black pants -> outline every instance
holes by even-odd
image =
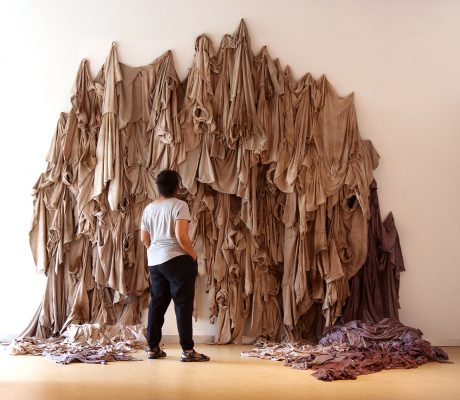
[[[193,308],[195,289],[195,282],[197,274],[197,264],[189,255],[181,255],[169,260],[164,263],[152,266],[149,266],[150,278],[150,288],[151,298],[149,306],[147,337],[148,344],[150,348],[158,346],[161,340],[162,334],[161,330],[164,323],[164,316],[172,298],[174,302],[177,325],[180,339],[180,344],[183,350],[191,350],[194,346],[192,328]]]

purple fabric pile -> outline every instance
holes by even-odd
[[[329,381],[341,379],[356,379],[357,376],[376,372],[384,369],[403,368],[415,368],[430,361],[448,362],[448,354],[440,348],[433,346],[427,341],[422,338],[422,331],[406,326],[394,319],[385,319],[376,324],[366,323],[358,321],[352,321],[340,327],[333,327],[321,340],[318,346],[327,346],[333,343],[344,343],[350,346],[349,351],[322,363],[317,362],[313,369],[317,370],[313,375],[319,379]]]
[[[94,324],[84,324],[80,325],[70,325],[62,336],[43,339],[35,337],[24,337],[15,339],[8,347],[7,351],[12,355],[28,355],[43,356],[60,364],[68,364],[74,362],[97,364],[106,364],[112,361],[139,361],[131,353],[138,349],[143,349],[147,345],[144,332],[145,328],[141,325],[116,325]]]
[[[50,352],[44,352],[42,355],[48,359],[52,360],[59,364],[67,365],[73,362],[78,362],[92,364],[106,364],[113,361],[140,361],[140,359],[136,358],[127,352],[113,349],[109,350],[96,347],[91,347],[89,346],[82,349],[73,349],[64,354],[57,354]]]
[[[354,379],[358,376],[377,372],[385,369],[404,368],[415,368],[430,361],[435,361],[444,363],[448,362],[448,356],[445,351],[438,347],[433,346],[427,341],[422,338],[422,331],[406,326],[394,319],[387,318],[377,323],[368,323],[360,321],[352,321],[340,326],[333,327],[323,336],[318,345],[312,346],[299,344],[293,345],[265,345],[261,348],[256,348],[249,352],[242,353],[243,356],[252,356],[266,359],[283,360],[285,365],[298,369],[313,369],[315,378],[326,381]]]

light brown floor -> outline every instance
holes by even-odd
[[[240,351],[250,349],[250,346],[223,346],[201,345],[196,349],[212,356],[210,363],[181,363],[177,361],[180,351],[178,345],[166,345],[168,358],[160,360],[147,360],[144,351],[136,354],[143,361],[131,362],[117,362],[106,365],[95,365],[81,364],[59,365],[42,357],[24,356],[10,356],[4,352],[0,352],[0,399],[5,400],[25,399],[30,400],[42,399],[51,400],[96,399],[100,400],[173,399],[189,400],[226,399],[317,399],[328,400],[332,399],[407,400],[460,400],[460,347],[445,348],[454,364],[430,363],[413,370],[391,370],[360,377],[354,381],[321,382],[312,377],[310,371],[292,370],[278,362],[240,357]]]

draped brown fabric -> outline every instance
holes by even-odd
[[[163,168],[174,168],[181,174],[192,216],[191,235],[198,253],[199,271],[205,278],[209,301],[209,318],[216,326],[216,343],[240,342],[247,320],[251,336],[302,338],[304,328],[314,333],[320,308],[327,325],[333,325],[343,313],[342,309],[350,292],[348,281],[360,270],[367,256],[367,230],[369,214],[369,188],[379,157],[370,142],[362,140],[358,130],[353,95],[339,96],[324,75],[318,79],[309,74],[296,81],[289,67],[282,71],[279,61],[271,57],[266,47],[254,56],[244,21],[233,34],[224,36],[217,50],[206,35],[197,37],[194,58],[186,80],[181,83],[175,71],[172,53],[168,51],[148,65],[133,68],[119,62],[115,43],[100,73],[92,79],[86,60],[80,65],[72,94],[70,112],[62,114],[47,158],[48,166],[34,187],[34,212],[30,242],[36,265],[49,276],[43,303],[25,334],[29,336],[48,337],[59,333],[71,324],[96,323],[133,325],[141,322],[141,314],[148,301],[148,280],[145,251],[139,238],[139,223],[143,208],[156,197],[155,176]]]
[[[378,322],[385,318],[398,319],[400,273],[405,270],[398,234],[392,213],[388,214],[383,223],[381,218],[376,181],[374,180],[371,185],[370,206],[371,216],[368,231],[368,253],[366,261],[361,269],[350,281],[350,288],[351,294],[347,301],[342,318],[343,323],[354,320],[361,320],[367,322]]]

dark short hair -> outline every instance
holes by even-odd
[[[157,175],[156,182],[160,195],[170,197],[174,195],[179,187],[182,181],[180,175],[176,171],[167,169],[162,171]]]

